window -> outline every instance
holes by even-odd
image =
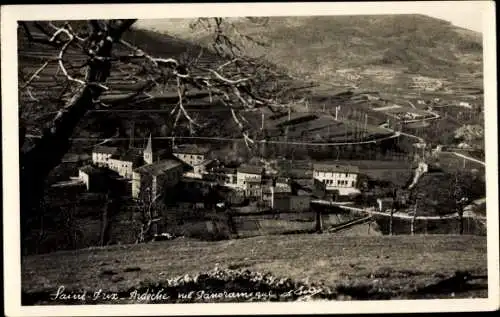
[[[350,186],[355,187],[355,181],[352,181],[352,185]]]

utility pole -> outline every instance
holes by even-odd
[[[135,125],[135,121],[132,121],[132,125],[130,135],[129,148],[133,148],[134,146],[134,135]]]
[[[411,222],[411,235],[415,235],[415,224],[417,216],[417,209],[418,203],[418,199],[417,197],[415,202],[414,209],[414,215]]]
[[[394,188],[392,193],[393,199],[392,205],[390,211],[390,218],[389,231],[389,235],[393,235],[393,231],[394,226],[393,221],[393,215],[396,207],[397,201],[397,189]]]
[[[261,131],[265,130],[264,129],[264,125],[265,115],[263,111],[261,113]]]
[[[365,116],[364,131],[364,138],[366,138],[367,134],[367,126],[368,116],[365,112]]]

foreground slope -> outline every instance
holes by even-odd
[[[41,301],[63,284],[67,290],[100,289],[117,292],[153,285],[160,285],[170,278],[209,271],[215,267],[234,269],[247,269],[251,271],[268,272],[276,276],[323,285],[344,289],[376,284],[379,290],[390,290],[397,296],[407,297],[410,292],[458,270],[467,271],[473,274],[486,274],[486,237],[444,235],[422,236],[393,236],[351,237],[350,236],[322,235],[293,235],[285,239],[281,236],[272,236],[217,242],[203,242],[184,239],[140,245],[123,245],[62,252],[25,257],[22,261],[22,290],[26,298],[37,298]],[[435,297],[463,296],[487,296],[485,285],[475,290],[444,290]]]

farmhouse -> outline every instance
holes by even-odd
[[[211,164],[213,161],[208,159],[209,149],[199,147],[195,145],[183,145],[177,147],[173,149],[173,155],[183,162],[190,166],[193,169],[185,174],[186,177],[199,178],[201,179],[207,171],[207,166]]]
[[[262,180],[263,168],[261,167],[249,165],[241,165],[237,170],[237,188],[242,189],[240,190],[245,190],[247,189],[247,185],[248,181],[261,183]]]
[[[262,197],[261,199],[263,203],[273,209],[277,208],[279,206],[283,207],[283,204],[288,204],[289,198],[291,195],[291,189],[286,187],[280,186],[266,186],[262,188]],[[287,202],[283,202],[284,198]]]
[[[246,197],[256,199],[260,199],[262,196],[262,186],[261,181],[257,180],[250,179],[246,181],[246,185],[244,189]]]
[[[275,187],[282,189],[285,191],[287,191],[291,192],[291,179],[287,177],[277,177],[273,182]]]
[[[119,180],[121,177],[115,172],[105,167],[100,167],[93,165],[86,165],[79,168],[78,173],[77,179],[84,184],[88,192],[106,192],[112,187],[113,191],[118,192],[126,192],[127,190]]]
[[[237,170],[233,168],[229,168],[225,167],[227,168],[221,168],[219,171],[220,174],[222,179],[222,185],[228,187],[232,188],[236,188],[237,186]]]
[[[311,197],[308,195],[303,195],[295,196],[287,194],[282,193],[277,195],[275,199],[273,209],[279,212],[301,212],[309,210],[310,206]]]
[[[152,164],[154,160],[154,156],[151,136],[150,134],[146,148],[143,150],[135,148],[131,148],[123,151],[116,147],[98,146],[93,149],[92,156],[92,162],[99,167],[106,167],[116,172],[121,176],[127,179],[131,179],[132,177],[133,169],[145,164]]]
[[[92,161],[95,165],[100,166],[108,166],[109,160],[111,156],[117,153],[119,149],[117,147],[101,146],[97,146],[93,148],[92,157]]]
[[[359,170],[357,166],[330,164],[313,164],[313,179],[320,181],[324,184],[327,191],[337,191],[341,196],[358,193],[360,192],[356,187],[357,178],[359,173]]]
[[[165,189],[170,188],[178,184],[182,177],[183,169],[182,163],[174,160],[167,159],[150,164],[134,169],[132,180],[132,198],[138,198],[147,193],[147,190],[150,190],[151,197],[155,197],[162,194]]]
[[[132,178],[133,169],[138,167],[144,164],[144,159],[142,151],[138,149],[129,149],[121,153],[118,153],[113,155],[109,158],[107,167],[112,170],[116,172],[121,176],[128,179]]]
[[[394,199],[389,197],[385,197],[383,198],[379,198],[376,200],[377,206],[378,211],[383,212],[385,212],[393,208],[394,203]]]
[[[100,189],[99,186],[102,182],[102,170],[99,168],[95,167],[91,165],[87,165],[80,168],[79,169],[78,179],[84,183],[87,190],[88,191],[95,191]]]

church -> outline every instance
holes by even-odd
[[[113,171],[117,172],[121,177],[132,181],[132,197],[136,199],[142,197],[147,191],[154,197],[160,194],[163,188],[175,186],[180,180],[182,176],[184,167],[182,163],[172,158],[162,158],[165,151],[154,151],[151,134],[144,149],[130,148],[126,150],[122,150],[116,147],[102,146],[97,146],[93,149],[92,156],[92,161],[94,165],[101,167],[106,167]]]

